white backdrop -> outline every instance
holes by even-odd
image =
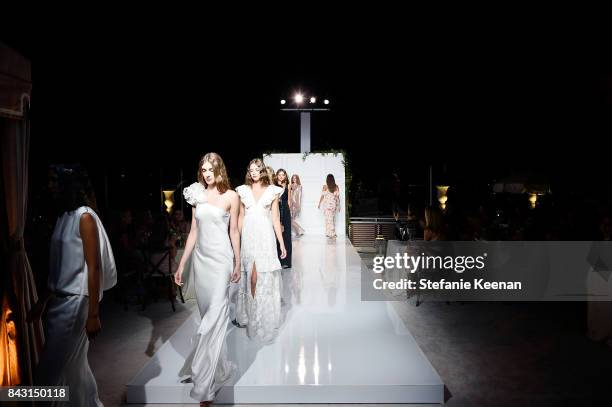
[[[333,174],[336,182],[340,189],[340,211],[336,216],[336,234],[343,237],[346,231],[345,222],[346,205],[345,200],[345,174],[342,154],[324,154],[315,153],[309,154],[303,160],[303,153],[272,154],[263,156],[266,165],[270,166],[276,171],[280,168],[285,169],[290,179],[293,174],[299,174],[302,186],[302,209],[297,221],[304,229],[306,235],[325,235],[325,224],[323,211],[316,208],[321,195],[322,188],[325,183],[327,174]]]

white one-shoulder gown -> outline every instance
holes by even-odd
[[[228,231],[230,214],[223,209],[207,202],[207,192],[203,185],[197,182],[184,189],[185,200],[194,206],[198,232],[195,246],[192,253],[191,270],[197,302],[202,319],[194,339],[194,347],[179,374],[181,376],[190,376],[194,386],[190,393],[191,397],[199,401],[213,400],[219,389],[230,379],[235,370],[235,365],[227,359],[226,336],[229,318],[229,289],[234,257]]]

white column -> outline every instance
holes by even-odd
[[[309,153],[311,149],[310,123],[310,112],[300,112],[300,147],[301,153]]]

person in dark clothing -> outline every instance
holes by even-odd
[[[278,169],[276,173],[276,185],[283,188],[283,192],[280,196],[279,201],[280,221],[287,254],[285,258],[280,258],[281,250],[277,241],[277,246],[279,259],[283,268],[292,268],[291,253],[292,253],[291,232],[291,214],[289,204],[291,200],[288,176],[284,169]]]

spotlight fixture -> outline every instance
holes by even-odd
[[[279,99],[281,106],[279,110],[287,112],[298,112],[300,119],[300,152],[305,153],[310,152],[311,145],[310,140],[311,114],[315,112],[330,112],[330,100],[319,98],[314,93],[310,93],[312,90],[304,92],[302,89],[298,90],[294,89],[294,93],[288,97]],[[319,102],[318,104],[316,100],[323,101],[324,106]]]

